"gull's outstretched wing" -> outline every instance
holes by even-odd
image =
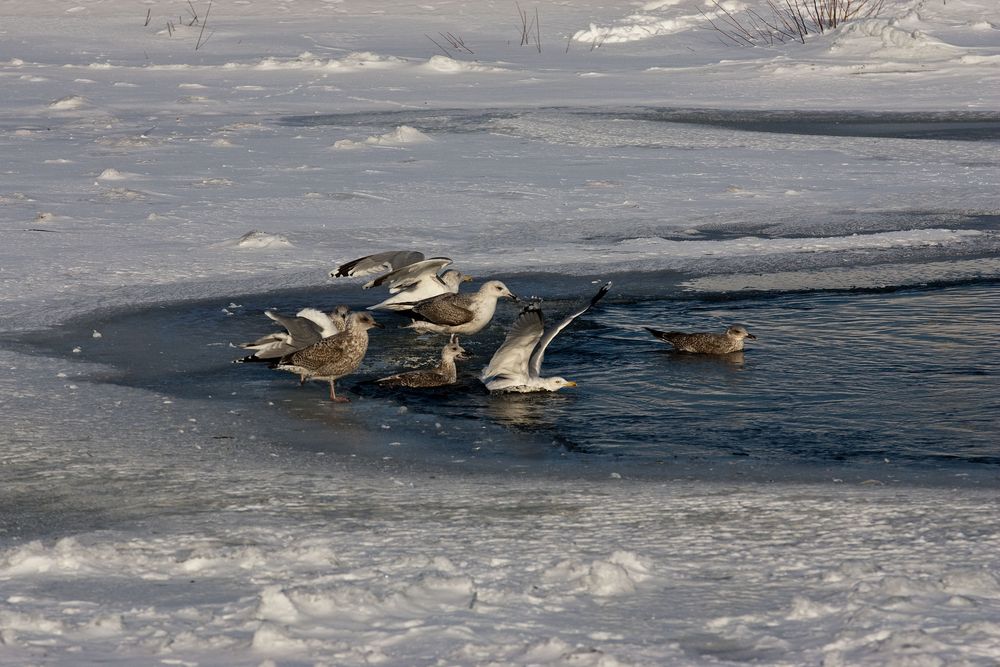
[[[331,272],[331,277],[359,277],[387,271],[393,271],[424,260],[424,254],[414,251],[388,251],[359,258],[346,263]]]
[[[546,348],[557,335],[575,319],[586,312],[600,301],[610,290],[612,284],[610,281],[603,285],[590,301],[570,313],[543,336],[535,348],[528,363],[528,371],[531,375],[536,377],[540,375],[541,366]]]
[[[305,347],[321,340],[322,336],[321,331],[321,326],[316,322],[306,317],[298,316],[291,317],[282,315],[273,311],[265,311],[265,315],[276,322],[284,328],[290,335],[294,345],[302,347]]]
[[[391,272],[370,281],[362,287],[367,289],[385,284],[391,293],[395,293],[407,287],[426,279],[436,279],[440,269],[451,264],[453,260],[443,257],[430,258],[432,259],[418,261],[396,269]]]
[[[515,320],[503,343],[497,350],[480,376],[486,383],[490,378],[505,377],[514,380],[522,379],[526,381],[529,377],[529,360],[536,345],[544,332],[544,316],[537,305],[531,305],[524,308]]]

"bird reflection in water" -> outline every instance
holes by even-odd
[[[551,429],[557,424],[565,409],[573,400],[571,396],[559,395],[546,392],[545,394],[505,394],[490,397],[485,406],[486,415],[499,424],[528,430]]]
[[[669,359],[671,363],[682,363],[705,368],[715,368],[733,370],[742,370],[745,365],[745,353],[740,351],[724,354],[707,355],[682,352],[671,350],[663,350],[659,352]]]

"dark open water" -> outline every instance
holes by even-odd
[[[391,313],[375,314],[388,328],[373,331],[368,357],[357,374],[338,382],[338,391],[354,401],[343,406],[329,403],[324,382],[299,387],[296,377],[258,365],[230,364],[242,351],[228,346],[272,331],[272,323],[261,314],[268,307],[291,313],[304,306],[367,305],[372,300],[354,284],[233,298],[238,308],[220,300],[167,304],[135,312],[107,312],[54,330],[23,337],[18,344],[35,352],[106,364],[109,370],[89,377],[92,382],[113,382],[206,402],[218,419],[206,428],[216,437],[239,441],[251,435],[283,447],[325,451],[330,455],[433,465],[522,469],[583,466],[596,472],[661,476],[792,475],[886,479],[907,475],[930,479],[966,475],[1000,479],[1000,347],[997,343],[1000,283],[988,281],[900,289],[749,293],[693,293],[665,283],[661,297],[652,288],[661,275],[619,276],[609,297],[558,337],[546,355],[545,371],[579,381],[579,388],[543,395],[489,396],[475,377],[502,339],[518,307],[502,303],[492,327],[462,343],[475,357],[462,365],[458,387],[420,392],[379,389],[369,381],[400,369],[435,363],[444,339],[399,329],[405,320]],[[643,331],[643,325],[672,329],[720,331],[730,323],[742,323],[758,336],[742,354],[708,357],[674,353]],[[597,290],[589,279],[520,274],[502,277],[514,291],[549,297],[542,307],[554,322],[574,303]],[[95,328],[104,335],[99,344],[89,337]],[[68,351],[86,341],[79,355]]]

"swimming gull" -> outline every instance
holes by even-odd
[[[672,344],[677,351],[707,354],[727,354],[744,350],[744,339],[756,340],[756,336],[749,333],[745,327],[737,325],[729,327],[723,334],[701,332],[697,333],[684,333],[673,331],[667,332],[645,327],[652,335],[659,339]]]
[[[301,382],[308,379],[328,380],[330,388],[330,400],[338,402],[349,402],[347,398],[337,396],[335,392],[335,381],[351,373],[358,368],[366,353],[368,345],[368,330],[373,327],[384,328],[368,312],[357,312],[349,314],[345,330],[280,359],[275,368],[299,374]]]
[[[487,389],[492,392],[515,392],[524,393],[542,391],[556,391],[564,387],[575,387],[576,383],[561,377],[541,378],[541,367],[546,349],[553,339],[575,319],[590,309],[608,293],[612,283],[608,282],[593,296],[589,302],[570,313],[557,324],[546,332],[544,328],[544,317],[540,307],[536,304],[525,307],[517,317],[504,341],[480,376]]]
[[[422,332],[469,335],[477,332],[484,328],[492,318],[499,298],[518,299],[501,281],[492,280],[483,284],[475,294],[444,294],[415,303],[410,310],[403,312],[413,320],[407,327]]]
[[[423,388],[436,387],[454,384],[457,380],[457,370],[455,361],[467,359],[464,348],[460,346],[457,335],[452,335],[448,344],[443,347],[441,354],[441,361],[435,368],[409,371],[382,378],[377,381],[380,385],[415,388]]]
[[[240,348],[255,351],[251,354],[236,360],[232,363],[242,363],[272,361],[297,351],[344,330],[347,316],[350,310],[346,305],[339,305],[329,314],[313,308],[303,308],[294,316],[287,316],[271,311],[265,311],[265,315],[283,327],[286,331],[271,333],[252,342],[238,344]]]

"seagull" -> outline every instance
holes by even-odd
[[[561,377],[542,378],[540,374],[545,351],[553,339],[575,319],[590,309],[608,293],[612,284],[608,282],[584,305],[575,310],[546,332],[544,328],[544,316],[537,303],[525,307],[517,317],[504,341],[479,377],[490,392],[516,392],[523,393],[543,391],[556,391],[564,387],[575,387],[576,383]]]
[[[304,308],[294,316],[285,316],[273,311],[265,311],[265,315],[283,327],[286,332],[277,332],[262,337],[252,342],[238,344],[240,348],[255,351],[251,354],[232,363],[272,362],[344,330],[350,309],[344,305],[339,305],[329,314],[313,308]]]
[[[476,333],[485,327],[493,317],[498,298],[518,299],[501,281],[492,280],[483,284],[475,294],[444,294],[412,304],[410,310],[403,312],[413,320],[406,328],[412,328],[419,332],[426,332],[467,335]]]
[[[449,257],[438,257],[425,259],[423,253],[412,251],[389,251],[359,258],[346,263],[329,272],[331,277],[359,277],[383,273],[363,285],[363,290],[385,285],[392,296],[383,301],[367,308],[371,310],[388,310],[403,311],[408,309],[413,303],[442,294],[457,293],[462,282],[468,282],[473,278],[452,269],[440,273],[442,269],[453,263]]]
[[[329,273],[331,277],[359,277],[377,273],[394,271],[414,263],[425,260],[423,253],[412,251],[388,251],[359,258],[346,263]]]
[[[665,332],[645,327],[652,335],[659,339],[672,344],[677,351],[708,354],[726,354],[744,350],[744,339],[756,340],[756,336],[750,334],[745,327],[737,325],[729,327],[723,334],[701,332],[697,333]]]
[[[451,268],[439,274],[440,269],[451,264],[452,260],[442,257],[417,262],[393,271],[367,283],[365,289],[386,284],[391,296],[383,301],[367,308],[370,310],[385,310],[404,311],[410,309],[414,303],[443,294],[457,294],[461,283],[471,281],[472,277]]]
[[[280,370],[299,373],[301,383],[308,379],[328,380],[330,388],[330,400],[337,402],[349,402],[348,398],[336,396],[334,381],[351,373],[358,368],[366,353],[369,341],[368,330],[373,327],[384,328],[382,324],[376,322],[370,313],[362,312],[353,312],[348,317],[345,330],[298,351],[282,357],[274,367]]]
[[[457,335],[453,334],[448,344],[443,347],[441,355],[441,360],[437,367],[430,369],[409,371],[382,378],[376,381],[379,385],[417,388],[436,387],[453,384],[457,381],[457,372],[455,361],[467,359],[464,348],[460,346]]]

